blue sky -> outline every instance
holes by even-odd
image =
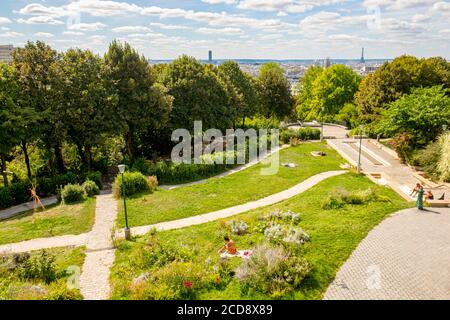
[[[111,40],[116,39],[129,42],[145,56],[152,59],[171,59],[185,53],[201,59],[207,58],[208,50],[213,50],[215,58],[311,59],[328,57],[335,58],[359,58],[361,47],[366,47],[366,58],[391,58],[405,53],[421,57],[440,56],[450,59],[450,2],[438,0],[203,0],[33,0],[1,0],[0,5],[0,44],[13,44],[19,47],[29,40],[43,40],[59,50],[75,47],[87,48],[103,54]]]

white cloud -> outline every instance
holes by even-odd
[[[0,17],[0,24],[8,24],[13,22],[8,18],[4,17]]]
[[[202,0],[202,2],[210,4],[233,4],[237,2],[236,0]]]
[[[71,25],[67,28],[70,30],[83,31],[97,31],[105,28],[108,26],[104,24],[99,22],[95,22],[97,23],[80,23]]]
[[[151,26],[157,27],[161,29],[172,30],[183,30],[192,29],[191,27],[180,25],[173,25],[158,23],[150,23],[150,27]]]
[[[212,34],[231,35],[239,35],[243,33],[241,29],[237,28],[233,28],[229,27],[230,28],[200,28],[196,29],[196,32],[206,34]]]
[[[50,33],[42,32],[38,32],[33,35],[40,38],[50,38],[54,37],[54,35]]]
[[[124,26],[120,27],[114,28],[113,27],[112,32],[119,33],[144,33],[152,31],[150,29],[150,28],[143,26]]]
[[[65,23],[61,21],[54,18],[50,16],[36,16],[28,19],[23,19],[21,18],[17,20],[18,23],[25,24],[39,24],[58,25],[63,24]]]
[[[287,13],[283,11],[279,11],[277,14],[278,17],[283,17],[289,15]]]
[[[317,0],[313,1],[309,0],[241,0],[237,7],[240,9],[262,11],[283,11],[291,13],[302,13],[312,9],[317,6],[327,5],[344,2],[347,0]]]
[[[414,8],[427,6],[431,6],[438,1],[436,0],[366,0],[363,2],[363,6],[368,8],[371,7],[375,7],[386,8],[390,10],[398,10]]]
[[[433,10],[438,11],[450,12],[450,2],[446,2],[443,1],[439,2],[438,2],[433,5]]]
[[[16,38],[22,36],[24,36],[24,34],[12,31],[7,31],[9,32],[0,33],[0,37],[9,38]]]
[[[71,36],[81,36],[85,34],[85,33],[77,31],[65,31],[61,34]]]

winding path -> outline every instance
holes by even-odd
[[[319,173],[307,179],[288,189],[261,199],[243,204],[231,207],[217,211],[172,221],[164,222],[156,224],[131,228],[132,235],[142,235],[148,233],[150,230],[155,229],[159,231],[175,229],[206,223],[212,221],[229,217],[255,209],[277,203],[293,197],[303,192],[324,180],[328,178],[346,173],[347,171],[342,170]],[[116,232],[116,238],[123,238],[123,232]]]
[[[325,300],[396,300],[400,299],[417,300],[441,299],[450,300],[450,208],[431,208],[425,211],[420,211],[414,208],[400,211],[383,220],[378,226],[374,228],[358,246],[336,275],[335,280],[331,283],[324,296]]]

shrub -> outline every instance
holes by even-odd
[[[148,180],[142,173],[136,172],[125,172],[123,176],[126,196],[128,196],[143,192],[153,192],[149,184]],[[116,198],[120,198],[122,195],[122,174],[117,175],[113,184],[113,193]]]
[[[63,279],[59,279],[59,280],[52,282],[49,287],[49,291],[45,297],[46,300],[83,300],[83,296],[81,294],[78,290],[70,289],[68,288],[65,280]]]
[[[338,190],[337,192],[327,197],[321,205],[322,209],[336,209],[341,208],[347,204],[358,205],[364,204],[373,201],[382,201],[386,200],[379,196],[370,188],[362,191],[353,192],[349,192],[345,189]]]
[[[86,177],[86,180],[89,180],[95,182],[95,183],[98,187],[101,190],[103,187],[102,179],[102,175],[101,172],[95,171],[97,172],[89,172]]]
[[[62,189],[61,194],[62,199],[65,204],[68,204],[77,202],[83,200],[85,193],[83,187],[78,184],[68,184]]]
[[[177,261],[188,261],[193,257],[192,252],[186,248],[178,246],[166,244],[162,245],[157,244],[156,247],[148,249],[142,250],[142,258],[140,267],[145,268],[159,268],[164,266],[172,262]]]
[[[31,194],[30,192],[31,188],[31,183],[27,182],[18,182],[10,185],[8,189],[10,195],[13,200],[13,204],[20,204],[31,200]]]
[[[437,168],[440,176],[440,180],[447,182],[450,182],[450,132],[448,132],[438,137],[438,142],[440,146],[441,152],[438,163]]]
[[[301,128],[297,130],[289,129],[285,129],[281,131],[280,136],[280,141],[284,144],[290,143],[292,141],[290,140],[295,141],[302,140],[300,141],[311,140],[316,140],[320,139],[320,130],[318,129],[306,127],[307,128]]]
[[[310,272],[311,268],[306,260],[300,257],[293,257],[282,247],[278,247],[272,248],[265,244],[262,244],[256,247],[249,259],[244,259],[236,271],[236,276],[243,286],[244,291],[250,288],[263,293],[269,294],[274,298],[279,298],[291,292],[295,289],[299,287],[303,280]]]
[[[156,176],[151,176],[147,177],[147,178],[150,189],[152,192],[156,190],[158,185],[158,180]]]
[[[7,188],[3,187],[1,188],[0,189],[0,209],[4,209],[9,207],[12,206],[13,202],[13,200]]]
[[[296,244],[302,244],[309,241],[309,237],[301,228],[297,227],[287,226],[283,226],[279,224],[275,224],[265,229],[264,236],[270,241],[275,243]]]
[[[85,194],[89,197],[92,197],[99,194],[100,193],[100,189],[99,188],[95,182],[90,180],[87,180],[83,183],[82,188],[83,189]]]
[[[243,221],[238,222],[233,220],[230,225],[231,225],[231,231],[232,233],[237,235],[241,235],[245,234],[248,230],[248,225]]]
[[[133,286],[130,288],[132,297],[138,299],[157,300],[191,299],[195,297],[196,292],[212,283],[211,278],[206,274],[204,269],[201,265],[190,262],[185,262],[175,261],[161,268],[157,269],[150,275],[148,280],[137,286]]]
[[[55,257],[49,254],[43,249],[40,256],[28,257],[21,263],[17,269],[18,276],[23,280],[41,280],[48,284],[55,280],[57,277],[57,273],[55,265]]]

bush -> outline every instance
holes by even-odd
[[[225,164],[176,164],[164,161],[158,161],[160,162],[145,166],[139,164],[140,172],[149,176],[156,176],[159,183],[166,184],[173,184],[190,182],[210,177],[226,170],[228,166]]]
[[[236,271],[236,276],[243,286],[244,291],[250,288],[263,293],[269,294],[274,298],[279,298],[291,292],[300,286],[302,282],[311,270],[309,263],[303,258],[295,256],[291,256],[283,247],[278,247],[272,248],[265,244],[256,247],[249,259],[244,259]]]
[[[66,281],[63,279],[59,279],[59,280],[52,282],[49,287],[49,291],[45,297],[46,300],[83,300],[83,296],[81,294],[78,290],[70,289],[68,289]]]
[[[77,202],[83,200],[85,193],[83,187],[78,184],[68,184],[62,189],[61,194],[62,199],[65,204],[68,204]]]
[[[128,196],[143,192],[153,192],[149,184],[149,180],[141,173],[137,172],[125,172],[123,176],[124,180],[125,192],[126,196]],[[122,174],[117,175],[113,184],[113,193],[116,198],[120,198],[122,195]]]
[[[31,199],[31,183],[29,182],[18,182],[10,185],[8,189],[10,195],[13,200],[13,204],[19,204],[30,201]]]
[[[205,275],[205,271],[203,266],[190,262],[185,262],[175,261],[167,265],[152,272],[148,279],[143,282],[132,284],[130,288],[132,297],[136,299],[157,300],[191,299],[195,297],[196,292],[209,285],[212,284],[212,278]]]
[[[320,138],[320,130],[318,129],[306,127],[307,128],[301,128],[297,130],[289,129],[285,129],[281,131],[280,135],[280,139],[281,143],[286,144],[292,142],[290,141],[295,141],[302,140],[300,141],[311,140],[319,140]]]
[[[322,209],[338,209],[343,207],[347,204],[355,205],[359,205],[367,203],[373,201],[384,201],[384,199],[379,196],[370,188],[369,189],[362,191],[353,192],[349,192],[345,189],[338,190],[337,192],[327,197],[322,204]]]
[[[234,220],[233,220],[230,225],[231,225],[231,232],[236,235],[244,235],[248,230],[248,225],[243,221],[238,222]]]
[[[156,176],[149,176],[148,178],[147,176],[148,183],[152,193],[154,191],[157,189],[158,185],[158,180]]]
[[[78,183],[78,179],[77,175],[71,172],[67,172],[67,173],[50,177],[41,177],[36,179],[37,185],[37,191],[40,196],[47,196],[57,194],[60,187],[63,187],[68,184],[74,184]]]
[[[95,182],[90,180],[87,180],[83,183],[82,188],[84,191],[85,195],[89,196],[87,197],[92,197],[99,194],[100,193],[100,189],[99,188]]]
[[[101,190],[103,187],[102,180],[102,176],[101,172],[97,172],[99,171],[95,172],[89,172],[86,177],[86,180],[89,180],[95,182],[95,183],[98,187]]]
[[[28,255],[21,263],[17,269],[18,276],[23,280],[41,280],[48,284],[55,280],[57,277],[57,273],[55,265],[55,257],[48,254],[44,249],[40,256],[36,256],[31,258]]]
[[[299,245],[309,241],[309,237],[300,227],[285,226],[278,224],[274,224],[264,230],[264,236],[270,241],[275,243],[286,244],[294,244]]]
[[[9,207],[12,206],[13,202],[13,200],[7,188],[3,187],[1,188],[0,189],[0,209],[4,209]]]

